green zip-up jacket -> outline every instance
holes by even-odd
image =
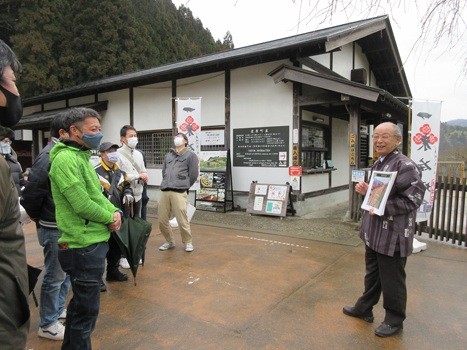
[[[67,243],[69,248],[83,248],[93,244],[107,241],[111,235],[107,226],[113,222],[113,213],[119,210],[102,194],[101,187],[96,172],[89,161],[90,151],[85,149],[76,142],[67,140],[56,144],[50,152],[51,167],[49,173],[52,193],[55,205],[57,227],[61,233],[58,243]]]

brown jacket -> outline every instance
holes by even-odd
[[[386,156],[382,162],[378,160],[373,166],[372,170],[398,172],[386,204],[384,216],[370,215],[368,211],[364,211],[362,221],[360,236],[367,246],[379,253],[393,257],[395,251],[400,251],[401,257],[406,257],[412,253],[417,208],[421,205],[426,188],[420,177],[419,171],[416,165],[412,160],[395,150]]]

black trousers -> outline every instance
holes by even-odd
[[[108,241],[109,249],[106,256],[107,260],[107,273],[114,273],[118,272],[119,261],[122,255],[121,249],[120,248],[114,236],[115,233],[112,232]]]
[[[362,313],[366,313],[372,311],[373,306],[377,304],[382,292],[383,298],[383,306],[386,312],[384,322],[394,326],[401,325],[406,317],[406,311],[407,295],[405,267],[407,259],[406,257],[402,258],[399,252],[395,252],[393,257],[381,254],[373,250],[366,245],[365,255],[366,273],[364,280],[365,289],[363,294],[357,301],[355,305],[356,310]]]

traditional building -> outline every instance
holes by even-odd
[[[389,120],[400,124],[407,140],[408,100],[411,94],[388,16],[373,18],[187,60],[132,73],[111,77],[24,100],[25,116],[15,128],[32,130],[32,153],[37,154],[47,140],[49,122],[58,111],[74,106],[87,106],[100,111],[105,141],[118,142],[120,126],[131,124],[138,130],[139,146],[146,152],[150,178],[150,198],[157,201],[163,158],[171,144],[176,118],[175,98],[202,97],[202,131],[223,135],[223,140],[213,145],[201,143],[201,150],[230,149],[233,191],[236,207],[245,208],[251,181],[273,184],[284,184],[291,181],[289,166],[302,166],[300,183],[293,192],[294,207],[299,215],[330,205],[349,200],[350,175],[352,170],[366,167],[373,154],[369,137],[373,125]],[[246,133],[267,133],[273,131],[275,136],[273,144],[268,144],[267,138],[257,138],[256,150],[245,148],[244,138],[236,136]]]

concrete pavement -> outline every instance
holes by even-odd
[[[180,235],[176,231],[177,247],[163,253],[156,248],[165,241],[157,228],[157,219],[151,218],[154,226],[147,248],[145,266],[139,268],[136,287],[131,281],[109,283],[107,293],[101,293],[101,310],[93,337],[93,349],[373,349],[464,349],[467,342],[467,250],[428,240],[428,250],[409,257],[407,267],[408,296],[408,315],[402,334],[385,339],[374,336],[373,329],[383,320],[382,300],[374,309],[375,323],[371,324],[343,315],[342,306],[353,304],[363,291],[364,261],[364,244],[349,245],[208,225],[192,224],[195,252],[186,254],[180,242]],[[31,299],[31,327],[26,349],[60,349],[61,342],[38,338],[38,310]],[[43,267],[42,249],[37,242],[34,225],[30,224],[25,227],[28,262],[37,267]],[[35,290],[39,298],[41,278]]]

